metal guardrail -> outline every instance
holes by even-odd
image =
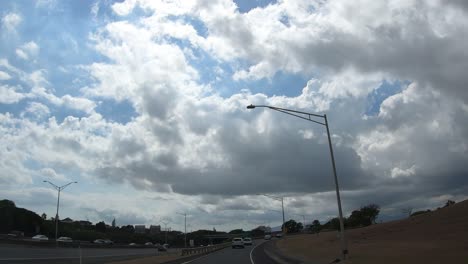
[[[231,242],[226,242],[228,243],[224,243],[211,246],[202,247],[190,248],[186,248],[182,249],[181,254],[181,256],[186,256],[190,255],[201,254],[216,251],[230,246],[231,244]]]

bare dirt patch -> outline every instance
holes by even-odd
[[[413,264],[468,263],[468,200],[454,205],[421,215],[414,216],[406,219],[346,231],[349,253],[349,257],[346,263],[363,264]],[[302,260],[304,263],[319,264],[329,263],[339,257],[340,248],[338,232],[328,232],[317,235],[310,234],[304,235],[290,236],[276,243],[282,254]]]

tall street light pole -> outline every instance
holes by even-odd
[[[73,182],[71,182],[62,186],[58,186],[49,181],[45,180],[42,182],[48,183],[54,187],[58,192],[57,203],[57,208],[55,220],[55,240],[57,244],[58,232],[58,226],[59,214],[58,216],[59,210],[59,205],[60,195],[61,191],[67,187],[68,186],[74,183],[79,183],[75,181]]]
[[[165,244],[167,244],[167,233],[168,229],[167,228],[167,224],[170,222],[168,221],[162,221],[160,222],[164,224],[165,232]]]
[[[258,107],[267,108],[303,119],[308,121],[322,125],[326,127],[327,135],[328,139],[328,143],[330,151],[332,165],[334,178],[336,193],[338,206],[340,226],[341,253],[342,259],[344,260],[349,252],[348,251],[345,239],[344,225],[339,187],[334,156],[330,135],[328,122],[326,114],[322,115],[305,112],[276,107],[265,105],[252,105],[247,106],[247,109],[254,109]],[[322,118],[324,122],[317,121],[312,119],[313,117]]]
[[[258,195],[262,195],[278,201],[281,201],[282,211],[282,221],[283,219],[282,230],[283,234],[285,234],[284,229],[285,231],[285,222],[284,205],[284,197],[276,196],[265,194],[260,194]]]
[[[185,228],[184,237],[184,248],[187,248],[187,227],[186,220],[187,214],[185,213],[178,213],[179,215],[183,215],[184,217],[184,224]]]

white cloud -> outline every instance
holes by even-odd
[[[99,11],[100,7],[99,9],[100,1],[97,1],[93,4],[92,4],[90,12],[94,19],[96,19],[98,15]]]
[[[2,17],[2,25],[7,31],[12,32],[16,32],[16,30],[17,26],[21,23],[22,19],[22,18],[19,14],[15,13],[8,13]]]
[[[57,4],[57,0],[39,0],[35,2],[36,4],[35,3],[36,8],[50,8],[48,9],[56,8]]]
[[[69,178],[68,178],[62,174],[57,173],[54,169],[50,168],[44,168],[39,171],[40,176],[38,177],[44,177],[44,179],[51,180],[53,181],[54,180],[65,182],[66,181],[70,181]]]
[[[5,85],[0,85],[0,103],[7,104],[17,103],[18,102],[27,96],[23,93],[19,92],[16,91],[21,90],[20,87]]]
[[[15,51],[17,56],[22,59],[26,60],[28,59],[28,55],[22,50],[20,49],[16,49],[16,51]]]
[[[33,118],[42,119],[49,116],[50,115],[50,111],[48,107],[45,105],[38,102],[31,102],[27,107],[21,114],[21,117],[25,117],[26,118],[32,116]]]
[[[0,81],[7,80],[11,79],[11,77],[8,73],[1,71],[0,72]]]
[[[385,206],[400,206],[403,199],[413,199],[422,206],[426,197],[457,197],[467,189],[466,168],[468,137],[466,95],[466,52],[462,35],[466,35],[466,19],[460,11],[436,1],[429,3],[360,1],[356,3],[333,1],[316,3],[308,1],[280,1],[241,15],[232,1],[196,2],[183,3],[166,1],[126,1],[112,6],[118,16],[127,16],[138,6],[148,12],[145,18],[108,23],[91,34],[94,50],[107,59],[81,66],[93,79],[79,91],[82,95],[58,95],[45,70],[36,70],[30,73],[21,72],[2,59],[0,65],[32,89],[22,95],[19,86],[1,86],[0,92],[6,103],[15,103],[25,97],[47,101],[30,103],[20,117],[8,114],[0,114],[1,144],[9,159],[1,160],[0,170],[11,171],[17,167],[24,173],[18,182],[31,182],[37,175],[24,168],[25,163],[33,161],[45,168],[42,172],[56,178],[71,178],[71,170],[94,184],[111,183],[110,189],[129,188],[106,198],[103,194],[84,192],[87,201],[99,201],[99,208],[84,204],[71,194],[66,199],[80,212],[86,211],[97,220],[113,215],[128,219],[130,215],[138,215],[132,221],[148,222],[158,217],[149,210],[142,209],[140,204],[148,204],[147,197],[136,195],[130,199],[118,194],[139,189],[135,193],[158,194],[173,200],[155,208],[164,216],[189,208],[200,223],[227,223],[233,215],[254,217],[251,223],[263,223],[273,216],[264,212],[278,206],[274,202],[248,196],[260,192],[288,194],[292,213],[304,213],[311,210],[323,217],[333,217],[337,213],[328,206],[334,197],[327,140],[324,127],[268,110],[256,109],[251,111],[244,108],[248,103],[265,104],[327,114],[333,139],[345,210],[349,211],[371,200]],[[243,91],[221,96],[211,81],[200,77],[202,69],[195,65],[203,55],[219,64],[214,67],[214,78],[233,72],[233,79],[247,81],[245,88],[250,89],[248,81],[272,77],[278,72],[294,73],[309,80],[298,96],[271,96]],[[128,101],[136,109],[137,115],[125,124],[114,123],[95,112],[96,101],[102,98],[119,102]],[[411,83],[395,94],[384,95],[377,115],[365,115],[369,96],[385,81]],[[62,106],[83,111],[86,117],[55,117],[47,105]],[[29,58],[40,48],[26,46],[17,48]],[[192,18],[205,27],[204,32],[189,22]]]
[[[38,55],[39,51],[39,47],[35,42],[31,41],[22,45],[21,47],[16,49],[16,55],[22,59],[27,60],[30,58],[35,57]]]

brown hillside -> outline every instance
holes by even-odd
[[[468,263],[468,199],[446,208],[442,208],[435,211],[401,220],[346,231],[350,254],[346,263],[361,264],[391,264],[414,264],[421,263],[428,264],[451,263]],[[291,236],[276,243],[282,254],[300,259],[305,263],[320,264],[328,263],[339,256],[339,239],[336,232],[329,232],[318,235],[305,235]]]

